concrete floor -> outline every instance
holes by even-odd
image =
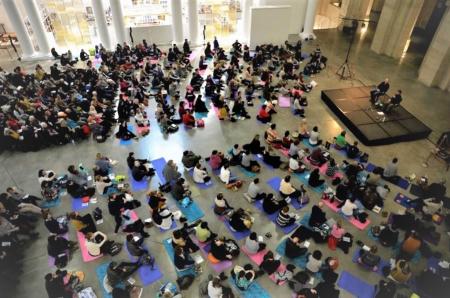
[[[351,57],[351,64],[358,80],[340,81],[335,72],[344,59],[349,39],[336,30],[317,31],[318,40],[305,44],[304,48],[310,52],[318,43],[329,60],[327,69],[314,78],[319,84],[308,96],[309,104],[306,114],[311,127],[317,124],[324,140],[330,140],[345,128],[320,99],[320,90],[325,89],[375,84],[387,77],[391,78],[391,88],[404,90],[404,107],[434,130],[429,140],[425,140],[374,147],[365,147],[361,150],[369,153],[371,162],[382,166],[395,156],[400,157],[399,173],[404,176],[414,173],[418,175],[428,175],[432,180],[450,177],[440,162],[431,160],[429,168],[423,168],[422,163],[442,131],[450,131],[450,96],[441,90],[427,87],[416,81],[418,67],[417,56],[408,55],[399,61],[370,52],[371,32],[356,42]],[[39,169],[52,169],[59,173],[65,173],[68,165],[82,163],[89,168],[93,165],[96,153],[100,152],[120,162],[114,169],[117,174],[127,173],[126,156],[129,151],[134,151],[137,156],[153,159],[163,157],[180,162],[183,150],[188,149],[207,157],[213,149],[226,150],[236,143],[242,144],[250,141],[256,133],[262,134],[267,127],[257,123],[255,119],[257,108],[249,108],[252,119],[235,123],[219,121],[212,110],[209,114],[204,129],[180,130],[175,134],[166,137],[161,134],[151,112],[152,122],[151,134],[128,146],[122,146],[116,139],[111,138],[101,145],[91,140],[76,146],[68,145],[33,153],[3,153],[0,157],[0,189],[4,190],[7,186],[15,185],[33,194],[40,194],[36,176]],[[46,238],[48,232],[40,222],[37,230],[41,232],[41,238],[30,244],[27,250],[24,271],[21,284],[16,286],[16,297],[46,297],[43,275],[53,270],[47,266]],[[212,199],[219,192],[223,192],[233,206],[247,208],[256,212],[256,209],[244,200],[242,195],[246,190],[248,183],[238,192],[229,192],[218,182],[213,188],[202,190],[192,186],[193,196],[207,215],[203,219],[209,221],[211,229],[220,235],[231,236],[223,225],[210,210]],[[162,240],[171,236],[170,232],[162,233],[153,228],[148,231],[152,235],[146,242],[164,273],[163,279],[144,289],[143,297],[153,297],[156,290],[163,282],[176,279],[174,268],[163,247]],[[355,245],[347,256],[340,251],[331,252],[326,246],[312,243],[310,250],[317,248],[323,251],[325,257],[334,256],[339,258],[340,264],[338,271],[346,270],[373,284],[378,282],[379,276],[360,268],[350,261]],[[100,298],[101,294],[95,272],[95,267],[111,260],[109,256],[84,264],[78,251],[67,266],[67,270],[83,270],[86,275],[85,285],[93,287]],[[284,236],[266,217],[255,212],[256,223],[253,230],[262,235],[270,231],[273,236],[268,242],[268,247],[274,249]],[[113,234],[113,219],[108,215],[105,198],[99,196],[99,202],[88,209],[89,213],[98,205],[105,211],[105,222],[98,226],[99,230],[108,233],[114,241],[124,242],[124,234]],[[278,108],[279,113],[275,117],[279,132],[298,128],[299,119],[292,116],[289,109]],[[258,281],[274,297],[291,297],[291,292],[287,286],[277,286],[264,276]],[[204,263],[204,272],[189,290],[183,293],[185,297],[198,297],[197,282],[205,279],[211,269]],[[396,211],[402,208],[393,201],[393,197],[402,190],[392,186],[392,191],[387,197],[385,210]],[[271,177],[286,175],[279,170],[272,171],[264,167],[260,177],[264,190],[269,191],[265,181]],[[344,227],[358,239],[368,244],[372,244],[365,231],[361,232],[345,222]],[[70,210],[71,203],[70,198],[64,197],[61,207],[52,211],[56,216]],[[448,235],[443,235],[438,249],[448,258]],[[300,216],[309,211],[313,204],[319,201],[319,195],[310,191],[312,202],[299,212]],[[2,67],[9,71],[19,63],[0,60]],[[145,204],[136,211],[143,219],[150,215]],[[382,217],[370,212],[370,218],[373,224],[382,223]],[[234,263],[243,265],[251,261],[242,254]],[[392,251],[381,247],[380,252],[384,258],[392,257]],[[417,272],[424,268],[425,260],[412,265]],[[126,253],[122,251],[114,260],[128,260]],[[145,192],[137,192],[134,196],[144,202]],[[159,180],[155,177],[151,181],[150,188],[156,188]],[[324,207],[329,217],[338,217],[335,213]],[[354,296],[341,290],[341,298]],[[76,240],[75,232],[70,230],[70,240]],[[31,63],[23,63],[29,70],[35,66]],[[234,173],[249,181],[235,168]],[[335,154],[336,159],[341,161],[343,157]],[[355,136],[348,134],[349,139],[353,140]]]

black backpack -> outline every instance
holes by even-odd
[[[103,219],[102,210],[98,207],[96,207],[93,212],[93,216],[95,220],[95,221],[99,221],[99,220]]]
[[[107,250],[109,255],[114,256],[118,254],[118,252],[119,254],[122,248],[122,244],[115,242],[113,242],[110,246],[108,250]]]

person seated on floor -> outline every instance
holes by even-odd
[[[219,177],[222,182],[225,183],[227,188],[229,189],[236,188],[236,189],[240,187],[242,185],[242,181],[237,179],[237,177],[232,175],[230,168],[228,163],[226,163],[221,167]]]
[[[361,248],[359,252],[359,256],[357,260],[358,263],[363,265],[375,272],[378,270],[378,266],[381,260],[381,257],[376,254],[377,252],[377,248],[374,244],[374,246],[371,246],[369,251],[365,250],[366,249]]]
[[[285,131],[284,137],[282,139],[282,147],[286,149],[289,149],[292,142],[293,142],[290,136],[290,132],[289,131]]]
[[[213,171],[221,168],[227,161],[223,153],[216,150],[213,150],[209,158],[209,164]]]
[[[248,171],[255,173],[257,173],[259,172],[261,168],[259,164],[250,153],[249,149],[248,151],[247,149],[242,155],[241,161],[240,165],[245,169]]]
[[[280,266],[281,266],[281,262],[279,259],[275,259],[275,257],[272,251],[269,250],[265,255],[264,254],[263,260],[260,265],[260,269],[262,270],[269,275],[271,275],[276,272],[277,272]]]
[[[175,230],[172,234],[171,243],[174,248],[179,247],[180,247],[185,251],[189,253],[193,253],[199,250],[199,248],[192,240],[189,236],[189,234],[185,235],[182,234],[184,234],[181,228],[180,230]]]
[[[297,153],[296,153],[290,157],[289,162],[289,172],[297,173],[301,173],[305,172],[306,168],[306,167],[302,162]]]
[[[291,157],[295,155],[299,156],[298,155],[299,150],[301,150],[300,144],[300,140],[296,139],[290,144],[288,155]]]
[[[309,186],[314,187],[314,188],[322,186],[324,184],[325,180],[321,179],[320,173],[318,168],[315,168],[310,174],[308,181]]]
[[[259,185],[260,180],[258,179],[260,178],[255,178],[249,185],[247,192],[247,194],[253,202],[254,201],[258,201],[266,198],[267,194],[264,192],[262,190]]]
[[[289,208],[288,206],[284,206],[280,211],[279,213],[276,221],[279,226],[282,227],[286,227],[291,225],[295,223],[299,218],[299,217],[297,214],[293,213],[289,213]]]
[[[141,181],[144,179],[149,179],[153,176],[155,175],[155,170],[152,168],[147,164],[142,164],[138,161],[135,161],[134,166],[131,171],[132,176],[135,181]]]
[[[348,142],[346,148],[346,153],[348,158],[353,159],[358,157],[360,153],[360,151],[358,147],[358,142],[356,141],[352,144],[354,145],[350,145]]]
[[[240,149],[239,144],[235,144],[228,152],[230,156],[229,161],[229,165],[233,166],[235,165],[239,165],[243,151]]]
[[[163,174],[164,178],[168,184],[172,185],[181,177],[181,173],[178,172],[178,168],[174,161],[173,160],[169,160],[166,164],[163,169]]]
[[[263,200],[262,206],[264,211],[268,214],[273,214],[277,212],[287,205],[288,204],[286,200],[285,199],[279,200],[276,199],[273,194],[269,193]]]
[[[188,184],[186,183],[184,178],[179,178],[175,184],[172,187],[170,192],[174,198],[176,200],[182,204],[184,199],[187,198],[191,200],[190,196],[191,194]]]
[[[67,256],[68,258],[68,254],[77,248],[77,242],[75,242],[68,240],[62,236],[56,235],[50,235],[47,240],[47,249],[48,255],[54,258],[57,259],[59,255],[63,254]],[[56,260],[55,261],[56,264]]]
[[[86,247],[89,255],[94,257],[99,256],[102,254],[107,253],[105,243],[107,243],[108,239],[107,235],[99,231],[94,232],[96,233],[88,233],[86,236]]]
[[[338,167],[334,159],[332,158],[329,159],[327,167],[325,174],[326,176],[330,177],[334,177],[338,171]]]
[[[339,150],[344,149],[347,147],[347,142],[345,137],[346,135],[346,131],[342,131],[338,136],[334,138],[335,147]]]
[[[319,272],[321,268],[323,263],[321,259],[322,259],[322,252],[318,250],[315,250],[313,253],[308,256],[308,260],[306,264],[306,269],[313,274]]]
[[[195,262],[190,255],[188,251],[179,246],[176,246],[174,250],[174,264],[177,270],[182,270],[180,271],[187,270],[193,268],[195,268],[196,264]]]
[[[72,212],[68,214],[68,217],[71,223],[74,227],[76,231],[83,233],[85,235],[87,235],[87,233],[95,233],[97,230],[95,223],[92,217],[89,213],[82,216],[77,212]]]
[[[416,231],[412,230],[411,233],[405,235],[405,239],[402,243],[400,247],[400,251],[398,257],[398,258],[402,258],[406,260],[411,260],[419,250],[422,246],[422,241],[419,237]]]
[[[161,191],[152,190],[147,193],[147,198],[148,204],[151,209],[151,210],[155,210],[161,207],[165,204],[166,200],[166,199]]]
[[[214,207],[213,209],[214,213],[220,216],[227,214],[234,209],[231,207],[226,199],[224,198],[223,193],[218,193],[214,201]]]
[[[247,264],[243,267],[237,265],[233,268],[231,272],[231,276],[233,279],[235,283],[237,288],[242,291],[246,291],[249,288],[253,281],[257,276],[257,275],[251,264]]]
[[[398,239],[399,235],[399,231],[392,225],[388,223],[381,226],[381,229],[379,234],[378,237],[379,242],[385,247],[392,247],[397,244]]]
[[[127,164],[129,169],[130,169],[131,171],[134,166],[136,161],[137,161],[142,165],[144,165],[149,168],[151,167],[150,164],[150,162],[146,159],[136,159],[134,155],[134,152],[130,152],[127,158]]]
[[[253,255],[265,249],[266,247],[266,243],[264,243],[262,237],[257,235],[254,231],[246,238],[244,245],[245,250],[248,254]]]
[[[278,135],[278,133],[276,130],[276,124],[271,124],[269,128],[266,131],[264,136],[267,143],[275,146],[280,147],[281,145],[281,140]]]
[[[207,259],[211,259],[210,255],[211,256],[215,259],[216,263],[223,261],[231,260],[238,256],[239,254],[239,247],[234,240],[221,237],[222,238],[217,238],[212,241],[211,244],[211,249]]]
[[[191,169],[200,161],[202,157],[200,155],[196,155],[193,151],[187,150],[183,152],[182,162],[183,166],[187,169]]]
[[[49,298],[59,298],[61,297],[66,298],[70,298],[77,294],[73,286],[79,284],[79,280],[73,275],[65,270],[61,270],[57,269],[54,273],[49,273],[45,275],[45,288]]]
[[[366,180],[366,184],[369,186],[379,186],[382,178],[382,174],[383,172],[381,168],[378,167],[374,169],[373,172],[368,175]]]
[[[389,277],[398,283],[406,284],[410,279],[412,275],[411,269],[408,262],[407,261],[402,259],[398,259],[395,264],[395,265],[391,270],[389,274]]]
[[[308,249],[302,245],[302,242],[299,237],[295,236],[291,236],[286,239],[286,244],[284,254],[285,252],[285,256],[291,259],[294,259],[304,255],[307,253]]]
[[[199,61],[199,70],[206,70],[208,66],[208,65],[205,60],[205,57],[202,55],[201,54]]]
[[[291,177],[292,176],[288,175],[283,179],[282,178],[279,188],[280,195],[284,198],[285,198],[289,197],[291,199],[298,199],[302,193],[301,191],[294,188],[291,182]]]
[[[128,129],[128,125],[126,120],[123,120],[119,126],[119,129],[117,133],[115,134],[116,138],[120,138],[122,140],[126,141],[132,139],[137,139],[138,137],[132,132]]]
[[[335,282],[324,281],[320,281],[314,289],[310,289],[307,293],[311,292],[312,296],[310,297],[318,297],[335,298],[339,298],[340,296],[340,290],[336,289],[335,284]],[[309,298],[309,296],[305,296],[307,297]]]
[[[284,271],[281,271],[275,272],[274,276],[275,280],[274,280],[277,285],[279,285],[283,283],[292,279],[294,275],[294,272],[296,268],[295,265],[291,264],[287,264],[286,267]]]
[[[190,110],[186,110],[182,117],[182,120],[183,124],[189,127],[195,127],[196,125],[196,121],[195,117],[191,114]]]
[[[49,233],[53,234],[62,235],[68,232],[68,226],[66,222],[61,223],[57,220],[59,219],[54,218],[48,209],[44,209],[43,211],[42,209],[42,216],[44,220],[44,224],[46,227]]]
[[[305,110],[303,104],[302,106],[301,98],[295,96],[293,104],[294,109],[293,111],[294,115],[299,115],[301,117],[305,117]]]
[[[326,214],[323,210],[323,204],[324,203],[320,202],[318,204],[313,206],[312,208],[311,215],[309,221],[309,225],[312,227],[319,227],[325,223],[326,223],[327,219],[326,218]]]
[[[136,257],[140,257],[144,255],[148,255],[149,254],[147,249],[143,247],[143,243],[145,239],[144,237],[140,237],[136,234],[130,233],[126,235],[126,248],[130,255]]]
[[[429,198],[423,200],[423,206],[421,210],[420,210],[424,216],[425,217],[431,218],[434,214],[442,214],[442,212],[444,204],[443,200],[439,198]]]
[[[393,158],[392,161],[387,164],[383,171],[382,175],[383,179],[390,181],[392,181],[394,184],[397,180],[398,182],[399,176],[397,175],[398,167],[398,160],[397,158]]]
[[[90,197],[94,196],[95,192],[96,191],[94,187],[89,187],[82,185],[76,184],[73,180],[69,180],[66,185],[66,189],[68,194],[73,198],[80,199],[86,197]]]
[[[340,212],[345,216],[349,218],[353,217],[356,213],[357,214],[358,207],[355,203],[355,198],[349,198],[339,205],[338,204],[338,208],[340,208]]]
[[[328,238],[328,247],[332,250],[336,250],[337,245],[341,240],[343,236],[344,236],[346,232],[344,228],[342,226],[342,222],[339,218],[333,225],[331,229],[331,232]]]
[[[315,166],[319,167],[326,163],[327,162],[327,158],[325,156],[325,152],[323,152],[321,147],[320,146],[316,148],[315,148],[307,158],[313,166]]]
[[[310,145],[314,146],[318,145],[319,141],[319,137],[320,135],[319,130],[317,126],[314,126],[310,133],[309,134],[309,138],[308,140]]]
[[[203,184],[208,183],[211,179],[211,178],[208,174],[205,168],[202,168],[200,163],[197,163],[197,164],[194,169],[193,174],[193,179],[195,183]]]
[[[270,146],[266,147],[268,148],[263,150],[263,161],[274,168],[279,168],[282,164],[283,163],[280,156],[273,154],[274,151],[272,146],[268,145]]]
[[[292,297],[299,298],[310,298],[315,297],[305,293],[305,290],[312,290],[308,288],[310,285],[308,284],[311,278],[309,274],[305,271],[299,271],[288,281],[288,285],[291,290],[296,294],[299,296],[294,296]]]
[[[255,219],[251,216],[249,212],[241,208],[239,208],[232,213],[229,219],[229,221],[231,229],[237,232],[241,232],[245,231],[250,230],[253,224],[254,220]]]
[[[174,221],[174,215],[171,210],[168,209],[164,201],[159,208],[152,210],[152,218],[155,225],[156,226],[163,230],[168,230],[171,228]]]
[[[207,222],[206,221],[202,221],[201,223],[196,225],[194,228],[194,232],[195,236],[199,242],[204,243],[208,242],[216,238],[217,236],[217,234],[212,232],[209,227]]]
[[[263,104],[259,110],[257,116],[256,115],[257,120],[261,121],[263,123],[269,123],[272,121],[272,117],[270,113],[267,110],[267,105]]]

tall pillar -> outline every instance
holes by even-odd
[[[418,80],[429,86],[436,86],[444,90],[450,91],[450,13],[450,0],[447,0],[447,6],[446,11],[435,33],[432,41],[427,51],[419,69]]]
[[[123,9],[121,4],[121,0],[110,0],[111,11],[112,15],[112,21],[114,26],[116,37],[116,42],[122,44],[127,41],[126,35],[125,22],[124,24]]]
[[[35,0],[23,0],[24,7],[28,16],[31,25],[39,47],[39,52],[43,55],[50,56],[50,46],[46,32],[42,22],[42,18]]]
[[[112,49],[111,39],[109,33],[107,26],[107,25],[104,6],[102,1],[94,0],[92,0],[92,6],[98,33],[101,42],[103,46],[107,49]]]
[[[341,10],[341,14],[346,18],[362,20],[368,20],[373,3],[374,0],[343,0]],[[352,21],[348,20],[343,20],[341,29],[345,30],[352,29],[353,25]],[[361,27],[361,22],[358,22],[358,29],[362,28]],[[369,24],[365,24],[366,26]]]
[[[251,14],[251,8],[253,5],[253,0],[243,0],[242,3],[242,15],[241,30],[242,36],[245,41],[248,41],[249,37],[249,30]]]
[[[372,43],[371,48],[374,52],[396,58],[400,58],[405,50],[416,21],[420,13],[424,0],[385,0]]]
[[[172,0],[171,2],[170,0],[171,6],[172,21],[173,43],[178,44],[184,43],[183,42],[183,31],[182,10],[182,6],[181,0]]]
[[[310,39],[310,38],[314,39],[316,38],[313,32],[313,29],[315,20],[316,12],[319,0],[308,0],[306,11],[305,20],[304,24],[303,31],[299,36],[303,39]]]
[[[7,15],[15,32],[21,48],[22,52],[22,59],[32,58],[35,52],[33,45],[24,23],[14,0],[3,0],[3,5]]]
[[[300,26],[298,29],[299,34],[300,33],[303,31],[305,20],[307,8],[308,2],[308,0],[297,0],[299,3],[299,11],[297,17],[299,18],[299,22]]]
[[[199,39],[199,31],[198,10],[198,0],[188,0],[188,10],[189,30],[189,37],[191,44],[196,45],[198,45]]]

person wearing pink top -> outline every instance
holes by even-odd
[[[213,150],[211,155],[209,159],[209,163],[211,167],[213,170],[220,169],[223,164],[223,160],[224,156],[223,153],[216,151],[218,150]]]
[[[330,235],[328,239],[328,247],[332,250],[336,250],[337,244],[343,236],[345,234],[345,230],[346,229],[342,228],[342,223],[339,219],[332,227],[332,229]]]

